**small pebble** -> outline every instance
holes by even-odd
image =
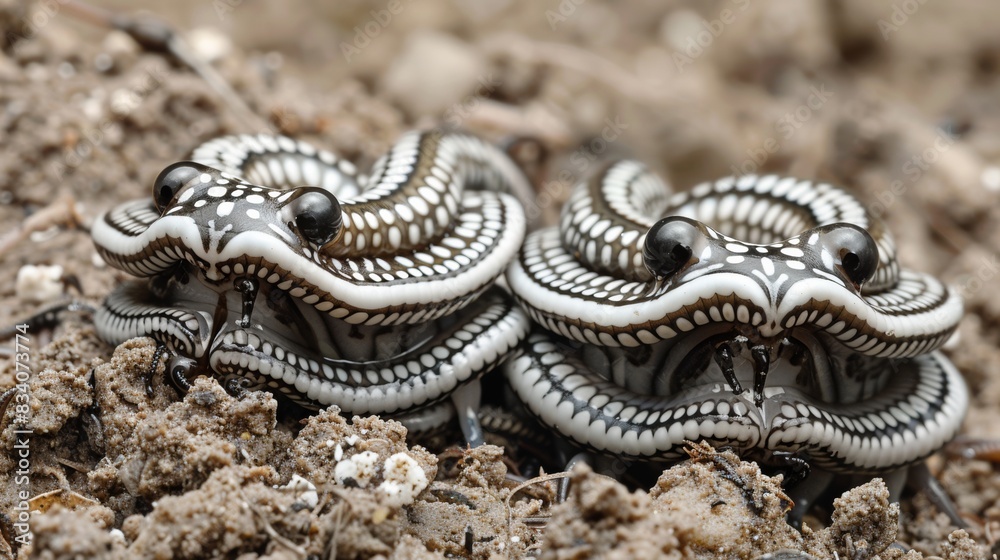
[[[223,58],[229,54],[232,50],[232,42],[227,36],[216,29],[207,27],[192,30],[187,35],[187,40],[193,51],[201,58],[209,62],[213,62]]]
[[[427,487],[428,483],[426,475],[415,459],[404,453],[397,453],[387,459],[383,469],[384,482],[377,489],[383,494],[390,505],[401,506],[411,504],[417,495]]]
[[[378,455],[370,451],[364,451],[364,452],[356,454],[347,459],[338,462],[334,470],[334,477],[338,484],[345,484],[348,480],[352,480],[356,485],[363,488],[367,486],[377,473],[377,465]]]
[[[72,77],[76,74],[76,70],[72,64],[68,62],[63,62],[58,66],[57,71],[60,78],[67,79]]]
[[[97,72],[104,73],[110,71],[114,65],[114,59],[107,53],[99,53],[94,60],[94,67]]]
[[[18,272],[15,284],[15,291],[17,296],[28,301],[40,303],[52,301],[60,297],[63,292],[63,285],[61,281],[63,274],[63,268],[59,265],[29,265],[21,266]]]
[[[318,494],[315,485],[309,481],[296,474],[292,478],[282,489],[292,490],[296,492],[296,498],[312,510],[318,503]]]
[[[994,192],[1000,191],[1000,167],[994,166],[989,166],[984,168],[981,174],[981,181],[984,187],[988,190]]]

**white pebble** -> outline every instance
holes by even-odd
[[[377,488],[384,496],[387,503],[394,506],[402,506],[411,504],[419,493],[428,486],[428,481],[426,475],[415,459],[405,453],[397,453],[386,460],[383,470],[384,482]]]
[[[306,505],[311,509],[315,507],[318,503],[318,494],[314,484],[296,474],[294,474],[291,480],[282,488],[288,490],[294,491],[298,500]]]
[[[63,274],[63,268],[59,265],[48,266],[44,265],[23,265],[18,272],[15,284],[15,292],[18,297],[33,302],[49,302],[62,296],[63,288],[61,281]]]
[[[1000,167],[992,166],[987,166],[981,173],[981,181],[983,185],[987,190],[995,192],[1000,191]]]
[[[124,546],[127,546],[127,541],[123,533],[120,529],[114,528],[109,531],[109,534],[112,540]]]
[[[377,473],[377,464],[378,455],[370,451],[364,451],[339,462],[335,465],[334,476],[336,481],[340,484],[344,484],[348,479],[352,480],[360,487],[366,487],[372,479]]]
[[[187,35],[188,44],[200,57],[208,62],[214,62],[228,55],[232,50],[232,42],[226,35],[217,29],[209,27],[192,29]]]

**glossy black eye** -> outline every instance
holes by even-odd
[[[301,193],[288,202],[284,208],[286,219],[292,223],[303,239],[318,246],[324,245],[336,237],[342,227],[342,212],[340,204],[334,195],[323,189],[312,187],[303,187],[297,190]]]
[[[675,216],[662,219],[652,226],[647,233],[644,244],[643,255],[646,266],[653,275],[658,278],[663,278],[675,273],[691,260],[694,246],[705,236],[697,222],[683,217]]]
[[[159,174],[154,182],[152,195],[156,208],[161,214],[183,187],[205,172],[205,168],[192,162],[178,162],[167,167]]]
[[[853,283],[859,287],[873,276],[879,264],[879,250],[874,240],[868,232],[861,228],[851,224],[844,223],[829,226],[823,234],[823,243],[840,262],[841,269]]]

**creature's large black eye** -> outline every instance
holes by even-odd
[[[823,243],[833,254],[835,258],[839,257],[841,269],[856,286],[860,286],[874,275],[879,263],[879,250],[874,240],[868,232],[863,229],[852,224],[843,223],[830,226],[823,234]]]
[[[652,226],[647,233],[644,244],[643,255],[646,266],[655,277],[664,278],[675,273],[688,263],[692,256],[694,247],[704,236],[697,222],[687,218],[674,216],[662,219]]]
[[[283,210],[288,221],[293,223],[295,228],[305,240],[319,246],[324,245],[336,237],[342,227],[342,210],[339,202],[334,195],[323,189],[312,187],[300,187],[298,195],[287,203]]]
[[[205,168],[192,162],[178,162],[167,167],[160,173],[154,182],[152,196],[157,209],[161,214],[167,206],[185,185],[205,172]]]

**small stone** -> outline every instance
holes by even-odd
[[[310,509],[315,508],[318,503],[318,494],[314,484],[298,475],[294,474],[291,479],[286,485],[281,488],[295,492],[297,500],[304,504]]]
[[[209,62],[213,62],[228,56],[232,50],[233,46],[231,40],[217,29],[205,27],[192,30],[187,35],[187,41],[194,52],[201,58]]]
[[[377,489],[383,494],[390,505],[399,506],[411,504],[417,495],[427,487],[428,483],[427,477],[417,461],[405,453],[397,453],[387,459],[383,469],[384,482]]]
[[[18,272],[15,284],[15,292],[17,296],[27,301],[41,303],[52,301],[60,297],[63,292],[63,286],[61,280],[63,273],[63,268],[59,265],[29,265],[21,266]]]
[[[1000,192],[1000,167],[993,166],[989,166],[984,168],[981,174],[981,182],[986,189],[992,192]]]
[[[377,473],[377,465],[378,455],[371,451],[363,451],[337,463],[334,472],[334,477],[337,483],[342,485],[352,480],[357,486],[363,488],[367,486]]]

